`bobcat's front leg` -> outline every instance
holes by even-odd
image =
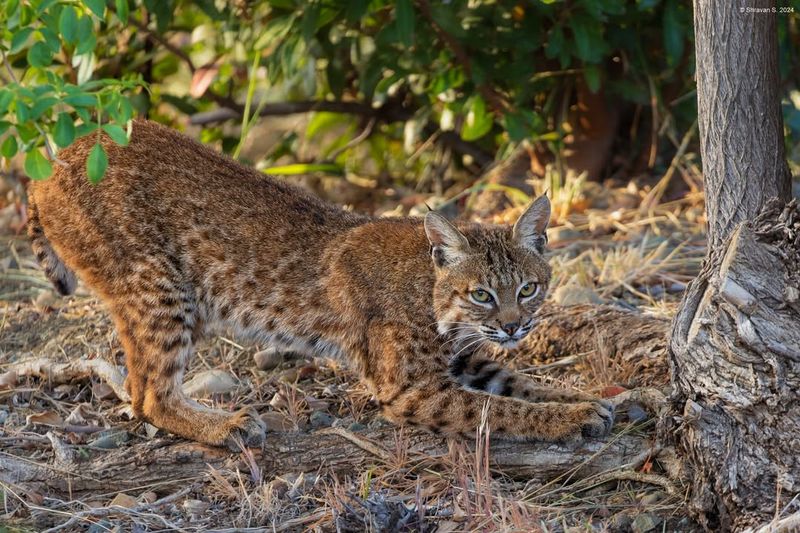
[[[513,372],[497,362],[487,358],[475,355],[455,359],[450,364],[450,372],[454,379],[467,388],[501,396],[508,396],[531,402],[549,401],[564,402],[597,402],[613,412],[613,404],[607,400],[603,400],[583,392],[544,386],[527,376]]]
[[[610,431],[614,419],[613,410],[598,401],[585,401],[574,403],[561,403],[549,401],[534,403],[511,397],[491,395],[485,392],[465,388],[446,375],[442,374],[427,380],[392,389],[379,390],[378,397],[385,415],[397,423],[409,423],[425,427],[437,433],[471,436],[480,424],[482,410],[488,401],[489,416],[488,421],[492,433],[507,437],[553,442],[578,439],[582,437],[602,437]]]

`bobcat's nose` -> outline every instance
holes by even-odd
[[[519,326],[519,322],[510,322],[512,323],[507,323],[501,326],[501,329],[509,336],[513,336],[513,335],[517,330]]]

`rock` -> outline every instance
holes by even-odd
[[[328,413],[323,411],[315,411],[311,413],[309,420],[311,427],[315,429],[318,429],[326,427],[330,427],[334,421],[334,417]]]
[[[642,422],[648,419],[648,415],[642,406],[637,403],[632,403],[628,408],[627,414],[629,421],[635,423]]]
[[[185,511],[189,514],[193,516],[198,516],[202,514],[209,509],[210,505],[209,503],[200,500],[192,499],[186,499],[183,503],[183,507]]]
[[[662,522],[661,518],[650,513],[641,513],[636,516],[631,524],[631,530],[635,533],[644,533],[652,531]]]
[[[269,347],[264,350],[262,350],[254,354],[254,360],[258,369],[264,371],[269,371],[279,366],[285,359],[283,352],[274,347]]]
[[[657,490],[646,494],[640,499],[641,505],[654,505],[668,497],[667,493],[663,491]]]
[[[235,390],[238,384],[236,380],[228,373],[222,370],[214,369],[201,372],[197,374],[189,381],[183,385],[183,390],[185,394],[191,397],[206,397],[215,394],[223,394]]]
[[[577,286],[569,284],[558,287],[553,293],[553,300],[558,304],[565,307],[586,304],[603,304],[604,300],[594,291],[590,288]]]
[[[348,426],[348,430],[352,431],[353,432],[360,432],[366,430],[367,428],[365,425],[358,422],[354,422]]]
[[[93,524],[88,528],[87,533],[108,533],[114,531],[114,527],[109,520],[105,520],[105,519]]]
[[[266,426],[267,431],[276,432],[284,432],[294,430],[294,424],[283,415],[277,412],[267,412],[260,415],[260,417]]]
[[[668,289],[668,292],[673,293],[682,293],[686,288],[686,284],[678,282],[673,282]]]
[[[146,491],[140,495],[138,501],[147,504],[151,504],[155,502],[158,498],[156,493],[152,491]]]
[[[368,428],[373,429],[381,429],[393,426],[394,424],[380,415],[376,415],[368,424]]]
[[[0,410],[0,425],[4,425],[6,421],[8,418],[9,414],[8,412],[4,410]]]
[[[124,493],[118,493],[114,498],[109,504],[109,507],[114,506],[124,507],[129,509],[134,507],[138,504],[137,499],[131,496]]]
[[[579,239],[584,235],[581,232],[564,226],[549,228],[547,232],[549,242],[556,242]]]
[[[282,382],[289,384],[293,384],[297,382],[299,378],[299,370],[296,368],[290,368],[283,371],[278,375],[277,379]]]
[[[633,520],[631,516],[627,512],[623,511],[616,514],[612,516],[608,522],[607,526],[610,531],[626,531],[630,529],[630,526]]]
[[[119,447],[130,440],[130,434],[126,431],[111,430],[101,432],[98,437],[88,444],[89,447],[101,449],[115,449]]]
[[[39,292],[34,302],[35,307],[40,311],[55,307],[57,299],[54,293],[51,290],[47,289]]]

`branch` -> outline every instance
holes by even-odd
[[[439,36],[451,50],[459,64],[461,65],[468,77],[472,77],[472,67],[471,60],[468,54],[461,45],[458,40],[444,30],[435,20],[431,13],[429,4],[427,0],[419,0],[418,4],[422,13]],[[497,113],[502,114],[506,112],[510,107],[501,94],[496,91],[493,87],[485,84],[481,84],[476,87],[480,93],[489,104]]]
[[[221,449],[175,439],[155,439],[114,450],[89,450],[91,456],[79,463],[69,464],[39,462],[11,453],[12,449],[0,452],[0,482],[21,485],[43,491],[52,497],[100,492],[121,492],[157,483],[163,490],[185,487],[190,480],[200,480],[209,467],[234,469],[243,458]],[[390,428],[357,435],[342,429],[311,432],[271,432],[265,450],[250,450],[262,472],[277,475],[288,472],[315,472],[320,470],[343,475],[354,474],[376,463],[392,464],[398,460],[393,451],[398,445],[397,438],[403,439],[402,448],[408,451],[407,463],[430,468],[447,463],[451,453],[447,440],[420,431],[398,431]],[[607,437],[607,441],[589,441],[575,445],[499,441],[491,443],[490,460],[495,468],[512,477],[546,483],[562,476],[579,479],[623,468],[651,450],[652,444],[647,438],[624,433]],[[467,454],[473,446],[467,442]]]
[[[409,110],[398,109],[399,106],[386,105],[376,108],[360,102],[342,101],[324,101],[308,101],[269,103],[261,105],[259,116],[277,116],[315,112],[327,112],[360,115],[385,122],[404,121],[410,119],[414,114]],[[230,101],[226,107],[206,112],[194,114],[190,117],[191,125],[203,125],[230,120],[241,119],[243,107]]]
[[[186,63],[193,75],[195,73],[196,67],[187,53],[180,48],[174,45],[157,33],[149,29],[146,24],[137,20],[133,17],[129,17],[129,22],[139,30],[144,33],[145,37],[153,43],[163,47]],[[117,12],[110,4],[108,7],[112,12]]]
[[[400,103],[391,101],[379,107],[373,107],[365,103],[349,101],[323,101],[284,102],[263,104],[259,116],[279,116],[312,112],[328,112],[358,115],[380,122],[388,123],[395,122],[403,122],[409,120],[414,116],[414,112]],[[446,131],[438,135],[437,142],[450,148],[463,155],[469,155],[479,167],[483,168],[492,163],[492,156],[473,143],[463,140],[456,132]],[[197,113],[190,117],[191,125],[204,125],[226,121],[242,119],[243,107],[234,102],[226,101],[224,107],[207,112]],[[429,123],[424,130],[430,136],[439,129]]]

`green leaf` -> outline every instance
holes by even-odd
[[[97,122],[88,122],[86,121],[76,126],[76,137],[80,138],[95,132],[98,128]]]
[[[60,113],[56,122],[53,132],[53,137],[56,145],[62,148],[70,145],[74,141],[76,133],[76,129],[73,121],[71,117],[68,113]]]
[[[677,0],[669,0],[665,5],[663,19],[663,37],[665,50],[668,64],[672,66],[676,65],[680,60],[683,54],[684,46],[684,28],[681,23],[679,11],[680,7]]]
[[[129,6],[127,0],[115,0],[116,13],[119,19],[123,24],[127,24],[129,13]]]
[[[31,125],[18,122],[15,124],[15,128],[20,139],[23,143],[28,143],[39,137],[40,135],[38,131],[35,127]]]
[[[591,63],[596,63],[602,60],[603,56],[608,51],[608,47],[603,36],[603,26],[597,21],[588,16],[584,12],[569,18],[569,24],[573,32],[575,47],[575,52],[577,57],[582,60]]]
[[[104,17],[105,9],[105,0],[82,0],[84,5],[88,7],[94,15],[101,19],[105,18]]]
[[[116,143],[122,146],[126,146],[128,144],[129,140],[126,132],[123,128],[116,124],[106,124],[101,127],[112,139]]]
[[[601,86],[601,71],[598,65],[584,65],[584,78],[586,82],[588,87],[592,93],[597,93]]]
[[[56,25],[54,30],[50,28],[46,27],[41,27],[39,30],[40,35],[43,37],[44,41],[47,45],[52,56],[60,51],[62,44],[61,40],[58,35],[58,28]]]
[[[49,177],[52,172],[52,164],[44,157],[39,149],[34,148],[26,154],[24,165],[24,169],[26,173],[31,179],[38,180]]]
[[[40,98],[35,102],[30,111],[30,120],[38,120],[45,112],[50,110],[53,106],[59,102],[60,100],[52,96],[47,96]]]
[[[10,90],[4,88],[0,88],[0,115],[4,114],[8,109],[11,103],[14,99],[14,93]]]
[[[43,1],[39,2],[36,8],[38,14],[42,14],[43,13],[50,7],[58,1],[56,0],[41,0]]]
[[[325,112],[315,112],[311,117],[306,127],[306,138],[310,140],[322,133],[328,131],[337,126],[344,124],[349,124],[351,121],[350,116],[339,113]]]
[[[311,41],[315,35],[321,9],[321,5],[317,2],[313,2],[308,4],[303,13],[303,16],[301,20],[301,28],[304,41]]]
[[[62,10],[59,20],[59,31],[65,42],[72,44],[77,43],[79,34],[78,29],[78,19],[76,10],[71,6],[67,4]]]
[[[27,57],[28,62],[32,67],[43,68],[49,66],[52,62],[52,57],[53,55],[50,49],[46,43],[41,41],[36,43],[28,50]]]
[[[107,156],[102,146],[98,143],[96,143],[90,152],[86,164],[86,169],[87,175],[92,183],[98,183],[103,177],[106,171],[108,164]]]
[[[10,127],[12,124],[9,122],[4,120],[0,120],[0,135],[4,134]]]
[[[23,123],[28,121],[30,117],[31,112],[31,108],[27,105],[21,101],[16,101],[16,111],[15,115],[18,123]]]
[[[397,25],[398,36],[402,44],[409,46],[413,45],[414,41],[414,14],[412,0],[398,0],[396,4],[396,9],[395,14]]]
[[[472,141],[481,138],[491,130],[493,123],[493,117],[487,112],[484,100],[479,96],[473,96],[467,103],[465,110],[467,111],[466,118],[462,127],[461,136],[465,141]]]
[[[26,44],[29,37],[34,30],[30,27],[26,27],[19,30],[14,33],[11,40],[11,46],[10,44],[9,54],[15,54],[24,48]]]
[[[324,163],[322,164],[293,164],[280,166],[276,166],[263,169],[264,173],[272,175],[297,175],[315,172],[321,172],[337,174],[341,174],[344,170],[341,165],[330,163]]]
[[[8,159],[12,158],[17,153],[18,147],[17,142],[15,136],[9,135],[5,140],[0,147],[0,153],[4,157]]]
[[[91,33],[85,34],[81,31],[79,41],[76,47],[75,51],[75,55],[80,55],[88,53],[94,51],[97,43],[97,39],[93,32],[94,29],[92,24],[89,25]],[[87,20],[92,20],[88,17],[86,17]]]
[[[76,22],[76,42],[80,44],[85,42],[88,46],[88,42],[92,39],[96,40],[94,33],[94,25],[90,16],[84,15],[79,18]],[[86,52],[76,52],[77,54]]]
[[[97,105],[97,98],[89,94],[75,94],[63,98],[63,102],[70,105],[74,107],[91,107]]]
[[[515,142],[521,141],[529,136],[529,131],[522,117],[517,114],[506,114],[503,119],[503,125],[511,140]]]

